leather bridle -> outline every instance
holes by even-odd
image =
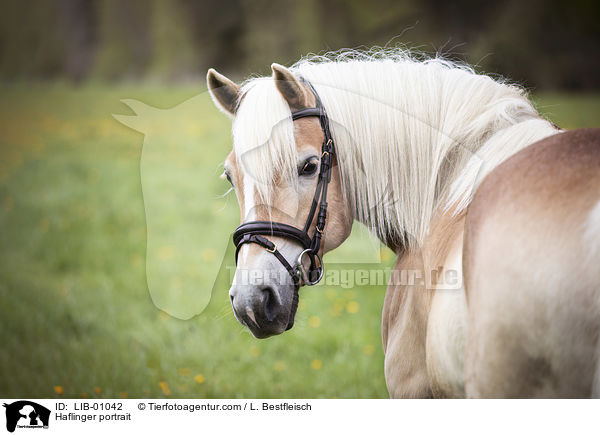
[[[324,137],[317,186],[306,222],[302,230],[283,223],[268,221],[252,221],[241,224],[234,232],[233,241],[236,248],[235,258],[237,263],[238,254],[242,246],[247,243],[254,243],[263,247],[270,253],[274,255],[289,273],[294,283],[296,290],[302,285],[315,285],[322,279],[324,268],[319,252],[325,226],[327,214],[327,191],[331,176],[334,148],[334,144],[329,125],[329,120],[318,94],[309,82],[302,80],[305,85],[309,88],[315,97],[316,107],[306,108],[291,113],[292,121],[307,117],[318,117]],[[303,249],[293,265],[282,255],[275,244],[264,236],[275,236],[289,239],[301,245]],[[309,232],[318,206],[318,211],[314,233],[311,239]],[[309,271],[305,270],[302,261],[306,255],[310,261]]]

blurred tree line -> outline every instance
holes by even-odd
[[[537,88],[600,89],[600,58],[598,51],[600,28],[600,2],[596,0],[499,0],[495,2],[467,0],[270,0],[38,0],[32,1],[0,0],[0,81],[31,79],[64,79],[75,82],[90,80],[131,80],[146,79],[166,81],[202,80],[207,68],[212,66],[239,79],[251,73],[268,73],[271,62],[290,64],[306,53],[361,46],[405,44],[428,53],[440,52],[451,58],[476,64],[479,70],[501,74],[526,85]]]

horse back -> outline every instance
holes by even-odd
[[[556,134],[531,145],[509,158],[490,173],[479,187],[467,212],[463,255],[464,281],[468,307],[469,327],[466,347],[465,376],[467,395],[490,397],[584,397],[600,393],[599,353],[600,319],[600,129],[583,129]]]

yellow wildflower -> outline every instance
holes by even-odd
[[[164,381],[160,381],[158,384],[164,395],[170,395],[171,393],[170,389],[169,388],[168,383]]]
[[[359,306],[358,302],[354,301],[349,301],[346,306],[346,309],[348,313],[353,314],[358,312],[359,310]]]

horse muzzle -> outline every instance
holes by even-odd
[[[245,274],[253,282],[249,282],[237,276],[237,274],[244,275],[239,269],[236,273],[236,280],[230,290],[229,294],[234,314],[238,321],[249,329],[256,338],[265,338],[283,333],[293,326],[298,303],[298,296],[297,285],[291,281],[286,271],[276,267],[271,276],[266,273],[260,280],[253,279],[253,272],[258,272],[262,274],[264,270],[250,272]],[[274,262],[275,266],[280,266]]]

